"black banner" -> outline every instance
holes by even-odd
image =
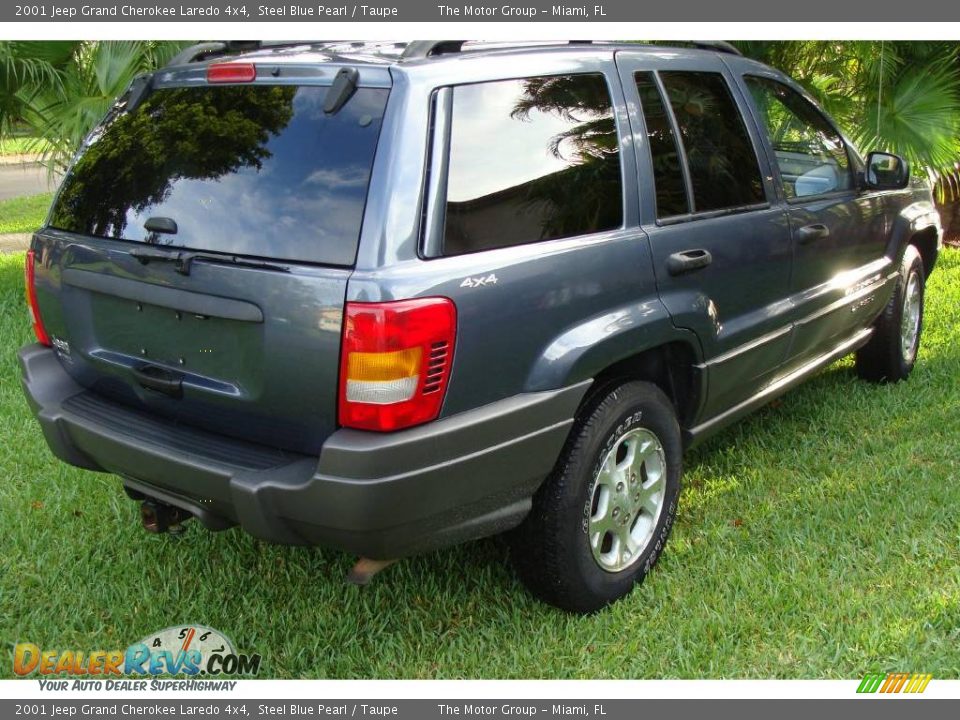
[[[767,0],[737,0],[730,2],[699,0],[671,3],[628,0],[604,0],[580,4],[564,4],[525,0],[515,3],[438,2],[434,0],[373,0],[372,4],[331,1],[323,4],[306,0],[257,0],[251,3],[240,0],[120,0],[58,0],[54,2],[32,2],[0,5],[0,22],[324,22],[379,22],[388,21],[421,22],[439,21],[452,22],[691,22],[809,22],[821,20],[830,22],[951,21],[960,19],[960,4],[928,0],[919,0],[909,3],[880,0],[866,4],[833,2],[829,0],[807,0],[802,3],[772,3]]]

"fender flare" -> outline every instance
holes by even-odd
[[[702,350],[696,336],[692,331],[676,327],[660,299],[648,297],[631,304],[617,307],[567,328],[546,345],[532,366],[526,380],[524,390],[529,392],[560,388],[596,377],[606,369],[622,361],[647,351],[673,343],[688,345],[697,364],[702,363]]]
[[[932,271],[934,262],[942,246],[942,230],[939,214],[932,200],[915,200],[901,209],[894,221],[886,251],[886,255],[896,263],[901,261],[906,247],[918,234],[932,230],[936,237],[935,243],[931,247],[933,258],[925,257],[925,265],[930,264],[925,269],[928,275]]]

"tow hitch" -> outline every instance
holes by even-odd
[[[140,513],[142,526],[146,531],[157,534],[168,533],[178,535],[185,531],[182,523],[191,517],[190,513],[180,508],[154,500],[148,499],[141,504]]]

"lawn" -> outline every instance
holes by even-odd
[[[36,154],[40,154],[47,148],[47,142],[34,137],[18,136],[0,139],[0,156],[5,155]]]
[[[936,678],[960,676],[960,251],[946,249],[929,286],[926,329],[919,364],[908,383],[879,387],[857,381],[849,359],[834,365],[800,388],[688,455],[680,515],[669,546],[648,582],[625,600],[589,618],[568,615],[534,602],[511,575],[504,543],[492,539],[408,560],[386,570],[366,589],[342,584],[352,559],[335,551],[269,546],[234,530],[212,535],[194,523],[181,538],[147,535],[139,528],[136,505],[125,498],[116,478],[70,468],[51,457],[20,393],[14,352],[29,336],[22,286],[22,254],[0,258],[0,429],[0,578],[0,644],[29,640],[51,649],[118,649],[160,628],[188,621],[222,629],[243,650],[263,654],[262,675],[271,677],[404,678],[617,678],[712,677],[855,678],[868,671],[930,672]],[[11,675],[10,661],[3,660],[0,675]]]
[[[52,202],[53,193],[42,193],[35,195],[12,198],[0,201],[0,234],[17,233],[32,233],[42,225]]]

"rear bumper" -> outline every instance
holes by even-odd
[[[253,535],[275,543],[325,545],[374,559],[394,558],[500,532],[518,524],[529,511],[532,495],[555,464],[589,382],[554,391],[524,394],[410,430],[386,435],[341,429],[326,439],[319,458],[293,454],[203,431],[122,406],[83,389],[70,378],[51,349],[33,344],[19,350],[23,389],[55,456],[78,467],[119,474],[130,488],[190,511],[205,525],[213,530],[238,525]]]

